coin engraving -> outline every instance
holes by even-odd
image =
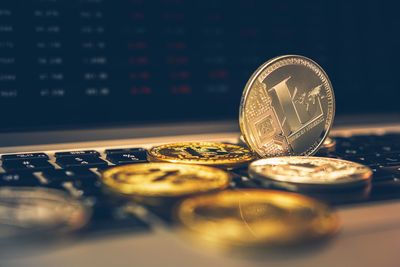
[[[242,97],[239,120],[242,134],[250,148],[260,156],[264,157],[282,155],[311,155],[315,153],[326,137],[332,125],[334,114],[334,99],[332,86],[325,72],[312,60],[299,56],[283,56],[271,60],[262,65],[252,76],[246,86]]]

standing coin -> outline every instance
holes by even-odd
[[[308,197],[298,194],[280,191],[247,189],[248,190],[225,191],[186,199],[177,207],[177,219],[184,226],[183,230],[191,236],[215,245],[225,248],[264,246],[281,246],[298,244],[332,235],[338,230],[339,223],[337,217],[327,206]]]
[[[332,125],[335,111],[335,105],[333,89],[328,77],[322,68],[313,61],[302,56],[286,55],[269,60],[257,69],[246,84],[241,101],[239,121],[242,134],[250,148],[260,156],[265,157],[292,155],[311,155],[315,153],[324,141]]]
[[[371,180],[372,173],[371,169],[363,165],[349,161],[331,158],[319,157],[289,156],[291,157],[278,157],[258,160],[249,165],[249,173],[250,177],[268,185],[273,185],[290,190],[312,190],[346,188],[356,186],[365,186],[369,184]]]
[[[179,197],[191,194],[207,192],[220,189],[224,189],[229,185],[230,179],[230,174],[223,170],[211,167],[196,165],[177,164],[165,163],[144,163],[142,164],[135,164],[119,166],[111,168],[103,172],[102,176],[102,180],[105,185],[109,187],[112,191],[126,195],[141,197]]]
[[[254,159],[254,154],[248,149],[242,146],[232,144],[211,142],[185,142],[181,143],[166,144],[154,147],[149,151],[149,159],[155,161],[161,161],[175,163],[194,164],[224,167],[230,168],[231,167],[236,167],[248,163]]]

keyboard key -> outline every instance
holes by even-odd
[[[23,153],[19,154],[10,154],[2,155],[1,158],[3,161],[10,160],[21,160],[40,159],[44,159],[48,160],[50,158],[44,153]]]
[[[376,159],[377,162],[382,166],[391,166],[400,165],[400,153],[385,153],[387,154],[382,154],[377,156]]]
[[[29,171],[33,172],[40,171],[48,169],[52,169],[55,167],[49,163],[46,159],[28,159],[26,160],[11,160],[3,161],[2,167],[8,172],[9,172]]]
[[[41,185],[39,181],[33,174],[28,172],[29,173],[4,173],[0,174],[0,186],[36,186]]]
[[[55,155],[56,158],[66,157],[70,157],[93,156],[99,156],[100,154],[100,153],[94,150],[85,150],[83,151],[74,151],[60,152],[56,152]]]
[[[43,171],[43,176],[50,182],[48,183],[59,182],[77,180],[85,180],[89,179],[94,180],[98,178],[98,176],[93,172],[87,169],[81,168],[79,169],[56,169]]]
[[[104,197],[102,191],[101,186],[101,182],[97,179],[85,179],[81,180],[59,181],[52,182],[46,185],[46,187],[61,190],[67,193],[76,198],[97,197]]]
[[[108,154],[114,154],[129,153],[142,154],[140,153],[146,154],[148,154],[147,153],[146,149],[142,148],[125,148],[121,149],[109,149],[105,150],[105,153]]]
[[[96,156],[81,156],[71,157],[65,156],[56,159],[56,163],[62,167],[63,168],[71,168],[82,167],[91,168],[107,166],[107,162],[103,160]]]
[[[373,166],[377,166],[379,165],[377,161],[376,156],[372,155],[367,155],[363,156],[359,156],[343,157],[345,159],[354,162],[362,164],[368,166],[372,167]]]
[[[108,154],[107,156],[107,160],[117,165],[123,164],[136,163],[140,163],[147,162],[147,154],[142,152],[127,152],[123,153],[118,153]]]

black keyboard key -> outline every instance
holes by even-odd
[[[0,176],[0,186],[36,186],[40,185],[40,183],[38,179],[31,173],[25,173],[1,173]]]
[[[146,149],[142,148],[123,148],[121,149],[109,149],[105,150],[105,153],[108,154],[116,154],[127,153],[127,152],[131,153],[140,154],[145,154],[145,156],[147,152]]]
[[[372,155],[363,155],[365,156],[360,156],[342,157],[345,159],[354,162],[362,164],[368,166],[372,167],[374,166],[378,166],[379,164],[377,160],[376,156]]]
[[[381,167],[373,168],[373,182],[387,181],[391,180],[400,182],[400,164],[399,166],[387,167]]]
[[[142,152],[127,152],[123,153],[118,153],[108,154],[107,156],[107,160],[117,165],[123,164],[136,163],[142,163],[147,162],[147,154]]]
[[[75,168],[80,167],[91,168],[102,167],[107,166],[107,162],[103,160],[96,156],[78,156],[72,157],[64,156],[66,157],[61,157],[56,159],[56,163],[62,167],[63,168]]]
[[[11,160],[3,161],[2,167],[8,172],[9,172],[29,171],[33,172],[40,171],[48,169],[52,169],[55,167],[49,163],[46,159],[28,159],[26,160]]]
[[[95,173],[90,170],[82,168],[78,168],[80,169],[56,169],[43,171],[43,176],[47,179],[49,183],[60,182],[76,180],[94,180],[98,178],[98,177]]]
[[[56,152],[55,155],[56,158],[67,157],[73,157],[90,156],[99,156],[100,154],[100,153],[94,150],[84,150],[82,151],[74,151],[60,152]]]
[[[19,154],[10,154],[2,155],[1,158],[3,161],[10,160],[23,160],[40,159],[44,159],[48,160],[50,158],[44,153],[23,153]]]
[[[381,154],[376,157],[376,160],[379,165],[384,166],[393,166],[400,165],[400,153],[384,153],[386,154]]]

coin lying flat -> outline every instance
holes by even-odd
[[[177,207],[177,218],[187,232],[192,236],[219,246],[228,247],[279,246],[298,244],[332,235],[338,230],[339,224],[338,217],[327,206],[308,197],[302,195],[280,191],[247,189],[248,190],[225,191],[186,199]]]
[[[113,191],[121,194],[146,197],[178,197],[192,194],[212,191],[226,188],[229,184],[231,175],[223,170],[207,166],[165,163],[145,163],[141,164],[135,164],[119,166],[106,170],[102,175],[102,182]]]
[[[18,237],[31,237],[36,236],[41,238],[45,235],[75,230],[85,225],[89,218],[90,214],[89,210],[78,201],[72,198],[60,191],[42,188],[28,187],[2,187],[0,190],[0,242],[7,242]]]
[[[162,161],[174,163],[195,164],[224,167],[233,167],[242,165],[254,159],[253,153],[248,149],[242,146],[232,144],[211,142],[185,142],[181,143],[176,143],[157,146],[149,150],[149,158],[153,161]]]
[[[365,186],[369,184],[371,180],[372,172],[370,168],[360,164],[348,161],[333,158],[317,157],[290,156],[292,157],[278,157],[258,160],[249,165],[249,174],[251,178],[256,179],[263,183],[270,184],[292,190],[330,188],[342,188],[356,186]]]
[[[285,156],[294,155],[313,155],[323,143],[333,123],[335,108],[334,93],[328,77],[322,68],[313,61],[301,56],[288,55],[275,58],[265,63],[257,69],[246,84],[241,101],[239,120],[242,135],[250,148],[261,157]]]

